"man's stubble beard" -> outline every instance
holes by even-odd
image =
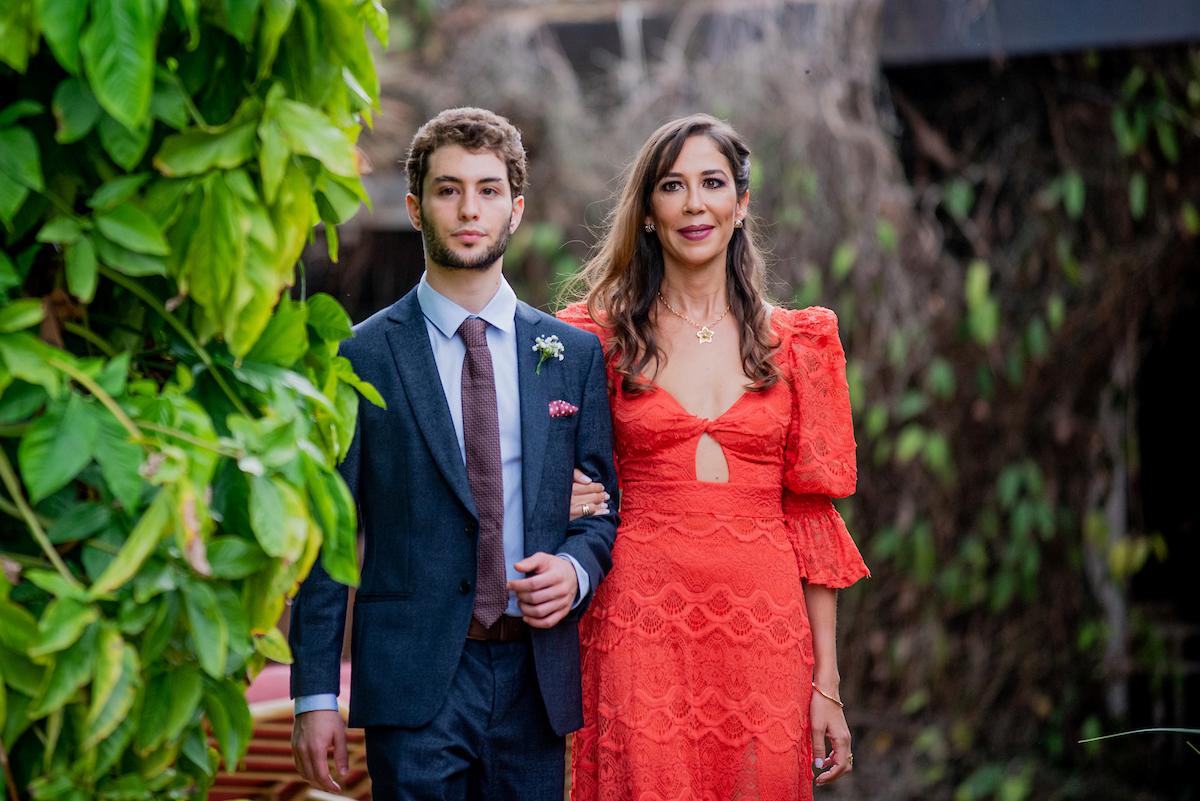
[[[449,248],[439,234],[434,223],[426,215],[422,208],[421,213],[421,230],[426,256],[430,261],[451,270],[471,270],[484,271],[504,255],[510,236],[509,226],[503,226],[498,239],[483,255],[472,259],[463,258]]]

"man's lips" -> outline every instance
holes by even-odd
[[[473,243],[482,239],[487,235],[484,232],[473,229],[465,229],[453,233],[452,236],[456,239],[465,243]]]
[[[706,238],[713,229],[713,226],[703,225],[693,225],[679,229],[679,233],[686,238],[693,241],[697,241]]]

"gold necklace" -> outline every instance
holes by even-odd
[[[731,308],[731,304],[727,304],[726,309],[714,320],[708,324],[702,325],[697,323],[676,309],[668,302],[659,290],[658,295],[659,299],[671,313],[687,322],[697,329],[696,336],[700,344],[706,344],[711,343],[714,337],[714,332],[712,327],[716,325],[727,315]]]

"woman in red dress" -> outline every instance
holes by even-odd
[[[830,498],[852,494],[856,480],[855,451],[843,354],[834,313],[818,307],[795,311],[771,307],[763,297],[763,262],[750,234],[748,149],[730,126],[704,114],[665,124],[640,148],[599,249],[581,274],[584,298],[559,316],[598,335],[607,349],[622,520],[610,571],[584,617],[582,632],[585,726],[573,738],[572,797],[578,801],[792,801],[811,798],[815,763],[819,785],[836,779],[852,768],[851,738],[840,700],[835,634],[836,591],[869,574]],[[606,500],[581,482],[573,499],[573,512],[594,513]]]

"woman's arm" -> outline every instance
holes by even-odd
[[[828,784],[852,769],[851,737],[842,706],[828,697],[840,700],[840,674],[837,661],[836,640],[836,613],[837,591],[829,587],[805,582],[805,595],[813,641],[814,656],[813,691],[810,711],[812,728],[814,763],[819,768],[829,768],[815,779],[817,784]],[[832,746],[829,750],[826,746],[827,737]]]

